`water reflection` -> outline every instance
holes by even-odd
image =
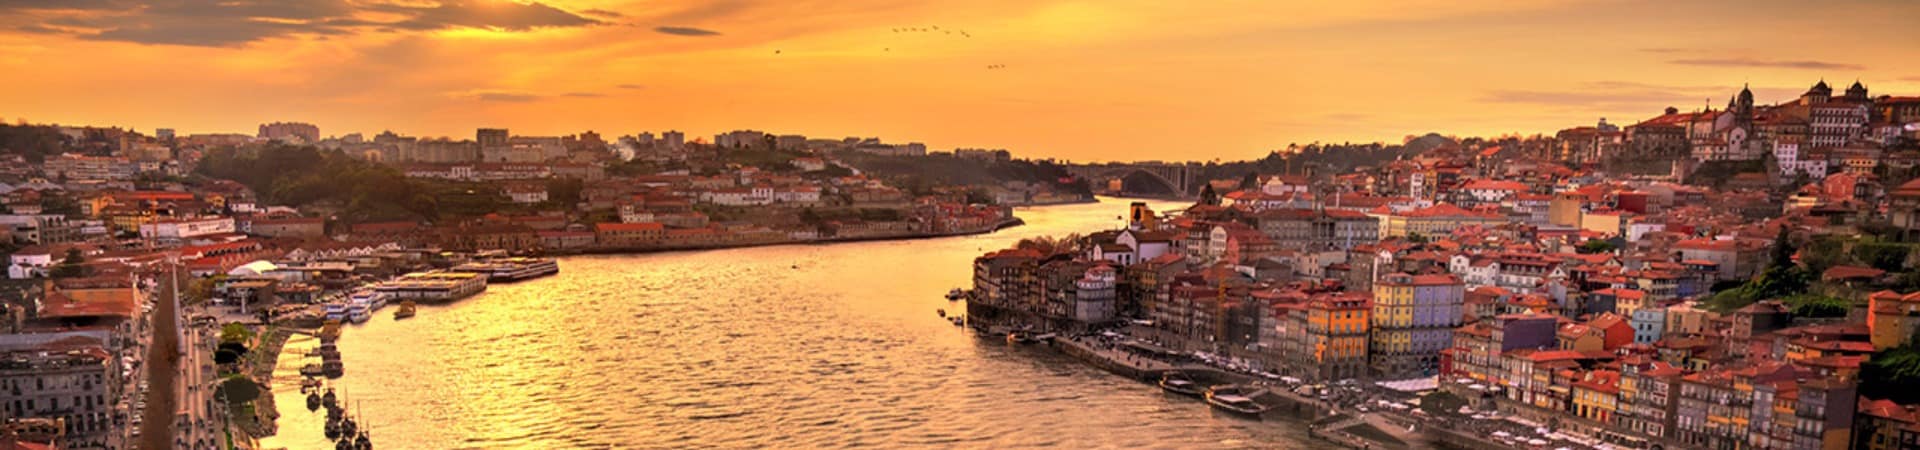
[[[1028,208],[1017,212],[1029,225],[988,235],[935,239],[563,259],[561,276],[494,287],[481,296],[448,306],[421,308],[417,318],[396,322],[383,313],[368,324],[350,327],[341,343],[348,374],[338,384],[380,448],[436,449],[451,448],[1190,448],[1303,447],[1304,430],[1293,425],[1249,422],[1215,415],[1200,402],[1165,396],[1152,386],[1116,377],[1042,350],[977,338],[935,317],[935,308],[961,309],[940,298],[948,289],[968,283],[972,257],[1029,236],[1066,234],[1116,226],[1127,201],[1107,198],[1099,204]],[[310,342],[293,342],[274,385],[282,412],[280,435],[263,443],[269,447],[330,448],[321,434],[322,416],[306,412],[297,387],[298,351]],[[1155,209],[1178,206],[1154,201]]]

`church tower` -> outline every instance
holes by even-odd
[[[1831,97],[1832,89],[1822,80],[1815,85],[1802,95],[1801,99],[1801,103],[1806,105],[1826,103]]]
[[[1867,88],[1857,80],[1845,92],[1845,98],[1854,101],[1865,101],[1869,99]]]

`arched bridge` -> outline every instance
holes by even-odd
[[[1149,180],[1160,185],[1167,191],[1183,197],[1195,195],[1205,180],[1201,180],[1200,169],[1191,164],[1178,163],[1139,162],[1137,163],[1113,163],[1088,165],[1078,164],[1065,165],[1065,169],[1072,175],[1089,180],[1096,191],[1104,189],[1107,182],[1115,179],[1125,180]]]

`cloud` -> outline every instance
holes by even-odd
[[[720,32],[705,29],[689,27],[662,26],[654,28],[654,31],[661,33],[668,34],[686,36],[707,36],[720,35]]]
[[[1862,70],[1863,66],[1853,64],[1806,60],[1765,60],[1744,58],[1694,58],[1670,60],[1669,63],[1683,65],[1738,67],[1778,68],[1799,69],[1825,69]]]
[[[602,9],[589,9],[580,11],[581,14],[612,19],[616,19],[625,17],[625,15],[619,12]]]
[[[560,98],[597,98],[606,97],[606,94],[593,92],[575,91],[556,94],[545,94],[521,91],[499,90],[475,90],[453,93],[449,97],[485,102],[518,103],[525,103]]]
[[[1640,48],[1639,51],[1649,53],[1654,53],[1667,54],[1692,52],[1694,50],[1682,48],[1662,47],[1656,47],[1652,48]]]
[[[422,31],[455,28],[477,28],[510,31],[526,31],[539,28],[592,26],[606,23],[541,3],[482,0],[445,0],[428,4],[383,1],[329,0],[274,1],[256,0],[80,0],[74,1],[0,0],[0,23],[38,32],[52,31],[84,39],[152,44],[221,47],[242,45],[260,40],[284,37],[321,37],[372,32]],[[41,24],[54,24],[61,28],[46,27]]]
[[[646,88],[646,86],[638,84],[620,84],[615,87],[622,89],[635,90],[642,89]]]

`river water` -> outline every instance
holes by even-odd
[[[1128,200],[1104,198],[1099,203],[1017,209],[1027,225],[984,235],[919,240],[784,246],[640,255],[563,257],[559,276],[490,287],[487,293],[447,306],[422,306],[414,319],[394,321],[388,308],[364,325],[349,326],[340,344],[348,374],[336,383],[379,449],[608,448],[1314,448],[1301,424],[1247,421],[1213,412],[1203,403],[1092,368],[1041,347],[1012,346],[999,339],[982,339],[937,317],[935,309],[964,310],[941,297],[948,289],[969,284],[972,257],[1030,236],[1080,233],[1118,226]],[[297,386],[301,355],[314,341],[295,339],[281,359],[273,385],[281,413],[279,435],[262,442],[267,448],[332,449],[322,435],[323,415],[307,412]],[[1181,206],[1150,201],[1156,210]]]

